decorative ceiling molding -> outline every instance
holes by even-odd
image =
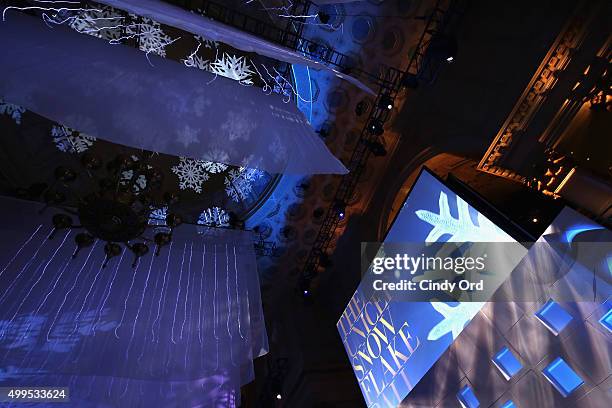
[[[511,145],[517,142],[525,132],[532,120],[545,102],[549,93],[556,84],[560,73],[565,70],[569,63],[575,50],[579,48],[588,32],[589,21],[593,18],[599,8],[600,2],[581,1],[547,53],[531,80],[522,94],[478,165],[479,170],[522,183],[526,183],[526,178],[512,170],[503,167],[502,163],[504,158],[510,151]]]

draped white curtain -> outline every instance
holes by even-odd
[[[328,149],[293,103],[284,103],[280,95],[266,95],[261,88],[250,86],[197,69],[188,68],[178,62],[151,55],[147,59],[142,52],[124,45],[112,45],[100,39],[77,33],[65,26],[48,27],[38,18],[12,11],[0,25],[0,97],[83,133],[116,143],[162,153],[199,159],[214,153],[218,160],[228,164],[261,169],[271,173],[310,174],[324,173],[343,174],[348,171]]]
[[[237,405],[241,386],[253,380],[253,359],[267,352],[267,338],[263,321],[255,257],[250,236],[240,231],[211,230],[208,234],[199,234],[194,226],[185,225],[175,229],[172,245],[162,249],[158,257],[153,249],[132,268],[133,254],[127,249],[104,268],[103,242],[96,242],[92,247],[84,249],[73,259],[75,231],[58,231],[51,240],[50,211],[42,216],[37,213],[38,204],[3,198],[0,202],[6,221],[0,241],[0,386],[70,386],[72,406],[169,407],[233,407]]]
[[[222,42],[244,51],[257,53],[274,59],[292,64],[306,65],[315,69],[321,69],[331,72],[336,76],[351,83],[371,95],[375,95],[374,91],[357,79],[349,75],[344,74],[335,69],[313,60],[297,52],[248,33],[182,9],[159,0],[97,0],[97,2],[149,18],[164,24],[179,28],[191,33],[200,35],[211,40]]]

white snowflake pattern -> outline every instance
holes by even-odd
[[[197,224],[202,225],[218,227],[229,227],[230,216],[225,210],[215,206],[215,207],[205,209],[200,215],[198,219]]]
[[[214,149],[202,155],[202,165],[206,171],[215,174],[225,171],[229,166],[223,163],[229,162],[229,155],[224,151],[220,149]]]
[[[280,137],[277,134],[268,149],[273,155],[275,162],[284,161],[287,157],[287,149],[286,145],[282,142]]]
[[[183,157],[181,157],[178,165],[172,167],[172,171],[176,174],[179,180],[179,185],[180,189],[192,189],[198,193],[202,193],[202,184],[209,179],[209,175],[204,169],[202,161]]]
[[[197,130],[190,127],[191,126],[185,125],[178,133],[177,142],[182,143],[184,146],[186,148],[195,143],[199,143],[198,132]]]
[[[204,59],[198,55],[194,54],[190,54],[186,59],[182,60],[185,66],[193,68],[197,68],[201,70],[208,71],[209,71],[209,67],[210,61],[205,59]]]
[[[161,28],[160,23],[147,18],[143,18],[142,23],[129,25],[126,28],[126,35],[133,38],[138,38],[139,49],[147,53],[147,54],[152,53],[164,57],[166,56],[166,52],[165,48],[174,41],[171,37],[166,34]]]
[[[60,151],[75,154],[82,153],[88,150],[93,144],[97,140],[95,136],[88,135],[67,127],[60,125],[54,125],[51,130],[51,135],[56,146]]]
[[[80,12],[73,18],[69,24],[70,27],[77,32],[108,40],[119,40],[122,35],[121,25],[124,18],[121,14],[111,7],[99,7],[96,9],[84,10]]]
[[[249,118],[248,113],[246,112],[239,113],[232,111],[228,111],[227,116],[227,120],[221,125],[221,129],[231,142],[238,139],[249,140],[251,133],[256,127]]]
[[[443,337],[447,334],[451,334],[454,341],[465,327],[479,311],[485,303],[481,302],[464,302],[454,307],[442,302],[430,302],[431,306],[439,313],[443,316],[443,320],[431,329],[427,338],[430,341],[434,341]]]
[[[226,195],[234,201],[238,202],[246,200],[253,191],[253,183],[263,176],[263,171],[257,169],[241,167],[242,168],[230,170],[224,180]]]
[[[10,116],[14,120],[16,124],[21,124],[21,119],[22,115],[26,110],[26,109],[18,105],[7,103],[0,99],[0,114],[4,114]]]
[[[254,84],[251,77],[254,73],[247,61],[246,57],[241,57],[224,53],[220,58],[218,58],[213,62],[209,64],[209,69],[212,73],[231,79],[236,80],[244,84],[250,85]]]
[[[211,49],[216,48],[214,49],[218,48],[218,42],[213,40],[208,39],[198,35],[194,36],[194,38],[206,48]]]
[[[134,181],[134,174],[133,170],[126,170],[121,173],[120,184],[125,185],[131,183],[133,183],[132,189],[134,193],[138,193],[145,189],[147,185],[147,181],[146,177],[142,174],[138,175]],[[150,168],[152,166],[147,166]]]
[[[156,208],[152,208],[152,210],[149,215],[149,224],[156,225],[165,225],[168,212],[168,208],[167,206],[163,206],[163,207]]]

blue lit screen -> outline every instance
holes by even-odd
[[[368,407],[387,406],[397,406],[423,377],[480,309],[484,303],[477,302],[453,303],[431,302],[401,302],[392,300],[387,303],[376,302],[366,298],[363,281],[352,298],[337,324],[338,329]],[[383,242],[405,243],[410,242],[515,242],[511,237],[472,207],[427,171],[423,171],[417,180]]]

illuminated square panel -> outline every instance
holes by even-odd
[[[461,389],[457,395],[457,398],[461,404],[462,408],[478,408],[480,405],[480,403],[473,391],[470,387],[466,385]]]
[[[522,366],[519,360],[513,354],[508,347],[504,346],[494,357],[492,360],[494,364],[500,371],[506,380],[509,380],[516,374],[521,370]]]
[[[608,331],[612,333],[612,301],[606,301],[605,304],[608,308],[608,310],[602,317],[599,321]]]
[[[568,397],[572,393],[584,383],[582,379],[562,358],[558,357],[543,370],[543,374],[551,383],[564,397]]]
[[[572,321],[572,316],[562,308],[559,304],[552,300],[549,300],[539,311],[535,313],[535,316],[556,336]]]

